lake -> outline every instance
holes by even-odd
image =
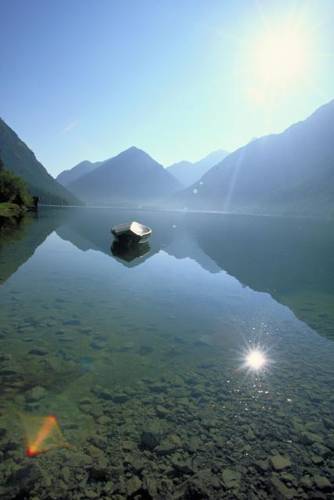
[[[64,499],[179,498],[334,498],[334,222],[324,220],[101,209],[41,208],[37,217],[27,217],[16,229],[2,232],[0,244],[0,479],[0,498]],[[138,220],[154,229],[150,243],[125,251],[112,244],[111,226],[130,220]]]

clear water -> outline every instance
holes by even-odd
[[[95,209],[41,209],[38,217],[23,222],[17,229],[1,233],[0,254],[0,498],[15,498],[333,498],[334,486],[334,223],[316,220]],[[33,458],[26,456],[26,436],[31,416],[43,417],[55,414],[69,448],[56,448]],[[153,228],[150,244],[123,253],[112,246],[111,225],[137,219]],[[264,354],[266,363],[258,371],[246,365],[248,353],[256,350]],[[63,440],[53,436],[56,446]]]

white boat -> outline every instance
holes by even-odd
[[[151,236],[152,232],[151,228],[137,222],[133,221],[129,223],[120,224],[113,227],[111,231],[113,235],[119,239],[124,239],[129,240],[135,242],[142,242],[146,241]]]

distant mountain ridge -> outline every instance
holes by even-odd
[[[178,162],[168,167],[167,168],[169,172],[173,174],[176,179],[185,187],[187,187],[198,181],[208,170],[221,161],[229,154],[225,150],[219,149],[209,154],[197,162],[183,161]]]
[[[54,179],[47,171],[43,165],[39,162],[34,154],[28,147],[8,125],[0,118],[0,153],[6,169],[23,178],[25,181],[31,194],[39,197],[41,203],[66,205],[73,204],[80,204],[80,201]]]
[[[58,182],[66,188],[70,183],[75,181],[81,177],[94,170],[104,162],[92,162],[85,160],[76,165],[70,169],[62,171],[56,178],[57,182]]]
[[[67,185],[69,190],[81,199],[89,203],[113,204],[118,203],[131,205],[141,203],[153,203],[175,192],[182,187],[179,182],[160,164],[143,151],[135,147],[132,147],[110,159],[105,161],[95,169]]]
[[[318,109],[308,118],[291,126],[282,133],[259,138],[234,152],[208,171],[200,180],[189,188],[177,194],[174,201],[176,206],[200,209],[209,209],[243,213],[312,214],[321,214],[334,213],[334,100]]]

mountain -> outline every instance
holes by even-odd
[[[192,184],[198,180],[198,178],[195,179],[188,183],[189,177],[193,177],[192,173],[191,175],[191,170],[194,165],[192,162],[183,160],[173,164],[167,167],[167,171],[173,175],[182,185],[182,186],[187,187]]]
[[[187,187],[198,181],[207,171],[215,165],[223,160],[228,154],[226,151],[220,149],[211,153],[202,159],[194,163],[187,161],[181,161],[172,165],[167,167],[169,172],[185,187]]]
[[[40,197],[40,203],[65,205],[72,204],[80,204],[79,200],[75,197],[48,174],[47,170],[44,167],[37,159],[34,154],[28,147],[6,123],[0,117],[0,153],[6,169],[21,177],[25,180],[31,194]]]
[[[81,177],[94,170],[104,162],[92,162],[85,160],[76,165],[70,169],[62,171],[56,178],[57,182],[58,182],[66,188],[70,183],[75,181]]]
[[[233,212],[287,214],[327,214],[329,210],[334,214],[334,100],[320,108],[304,121],[298,123],[279,134],[271,135],[254,140],[245,146],[237,150],[207,172],[200,181],[177,195],[175,199],[178,206],[203,209],[215,209]]]
[[[116,156],[106,161],[93,171],[81,177],[68,185],[68,189],[83,200],[89,203],[110,204],[108,203],[134,204],[155,202],[162,198],[170,195],[181,187],[178,181],[161,165],[143,151],[134,147],[132,147]]]

